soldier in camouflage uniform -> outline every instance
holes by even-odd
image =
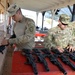
[[[62,16],[61,14],[59,18],[59,22],[58,26],[55,27],[50,29],[47,34],[47,35],[44,39],[44,47],[50,49],[53,47],[54,48],[56,48],[61,52],[65,51],[62,49],[65,48],[69,49],[70,52],[71,50],[74,51],[75,49],[75,42],[74,38],[73,31],[72,27],[68,26],[68,25],[70,21],[70,17],[68,15],[64,14],[62,14]]]
[[[25,17],[23,16],[21,11],[20,7],[19,7],[15,4],[14,4],[10,5],[10,6],[7,10],[9,14],[9,17],[10,15],[15,22],[16,20],[15,26],[14,24],[15,28],[14,26],[14,31],[16,35],[16,38],[11,39],[13,38],[7,40],[5,39],[3,40],[2,45],[9,44],[7,43],[12,44],[16,44],[16,46],[20,49],[32,49],[35,45],[34,41],[35,33],[35,24],[33,20]]]

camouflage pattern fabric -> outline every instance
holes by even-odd
[[[71,22],[70,22],[68,26],[70,29],[71,30],[72,30],[74,37],[75,35],[75,21]]]
[[[35,24],[33,20],[25,17],[22,18],[24,19],[20,22],[16,23],[15,28],[14,26],[14,31],[16,35],[16,38],[10,39],[9,38],[9,43],[12,44],[14,44],[15,43],[19,49],[27,48],[28,49],[32,49],[35,45],[34,41],[35,35]]]
[[[60,22],[64,24],[69,24],[70,20],[70,17],[69,16],[65,14],[61,14],[59,18]]]
[[[60,47],[64,48],[68,45],[70,44],[74,46],[75,46],[75,44],[74,35],[73,30],[74,32],[75,30],[74,31],[72,26],[71,27],[69,26],[63,30],[59,29],[61,28],[57,26],[57,27],[52,28],[49,30],[47,35],[44,39],[44,46],[45,48],[49,48],[50,50],[51,47],[55,47],[56,49],[56,46],[60,46]]]

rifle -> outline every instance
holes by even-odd
[[[23,49],[23,53],[24,52],[27,59],[27,62],[24,64],[30,64],[32,67],[35,75],[39,74],[38,73],[36,66],[36,64],[33,57],[31,53],[31,50],[27,49]]]
[[[4,54],[3,53],[3,51],[6,49],[4,48],[10,44],[6,44],[8,45],[1,45],[0,48],[0,53]],[[9,38],[16,38],[16,35],[14,34]]]
[[[13,30],[13,35],[10,36],[10,38],[16,38],[16,35],[14,31]]]
[[[58,49],[52,49],[51,51],[55,53],[56,56],[60,58],[62,62],[63,62],[67,65],[69,66],[74,70],[75,70],[75,66],[64,54],[59,52]]]
[[[75,57],[75,51],[72,52]]]
[[[75,61],[75,54],[74,56],[73,52],[69,52],[65,47],[64,52],[64,54],[70,57],[71,59],[71,60]]]
[[[11,38],[16,38],[16,35],[14,34],[9,37]]]
[[[43,63],[44,67],[45,67],[46,71],[49,71],[48,65],[45,59],[45,58],[39,49],[33,49],[33,53],[36,55],[37,55],[39,62]]]
[[[48,50],[50,49],[42,49],[42,52],[44,52],[46,57],[48,57],[52,63],[52,64],[56,65],[59,69],[61,71],[65,74],[64,75],[68,74],[67,73],[59,61],[55,58],[53,54],[50,54],[52,53]]]
[[[3,51],[6,49],[4,48],[10,44],[6,44],[8,45],[1,45],[0,48],[0,53],[4,54],[3,53]]]

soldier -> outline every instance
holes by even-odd
[[[57,48],[61,53],[65,50],[62,49],[65,48],[69,49],[69,51],[74,51],[75,49],[75,45],[74,36],[71,28],[68,27],[68,25],[70,21],[70,17],[68,15],[64,14],[63,14],[61,15],[60,15],[59,19],[59,23],[56,27],[52,28],[49,30],[48,31],[47,35],[44,39],[44,47],[47,48],[51,49],[53,46],[53,48]]]
[[[8,12],[10,17],[12,17],[12,19],[16,22],[14,26],[15,26],[14,29],[15,35],[16,33],[16,38],[11,39],[13,38],[11,38],[7,40],[5,38],[2,42],[2,45],[5,45],[9,43],[10,44],[16,44],[16,46],[20,49],[32,49],[35,45],[34,41],[35,33],[35,24],[33,20],[25,17],[22,15],[21,8],[16,5],[17,4],[14,4],[10,5],[11,6],[7,9],[7,13]]]

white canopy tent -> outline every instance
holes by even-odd
[[[10,0],[9,4],[15,3],[20,6],[20,7],[24,9],[31,10],[38,12],[40,12],[50,10],[59,8],[64,7],[68,6],[66,5],[71,5],[75,4],[75,0]]]
[[[60,8],[65,7],[69,5],[70,6],[74,4],[75,4],[75,0],[9,0],[9,5],[13,3],[15,3],[23,9],[32,10],[32,11],[41,12],[47,11],[51,10],[54,17],[55,10],[56,10]],[[42,23],[42,28],[43,26],[43,21]],[[52,19],[53,19],[53,18],[52,17]],[[52,22],[52,24],[53,24],[53,23]]]

